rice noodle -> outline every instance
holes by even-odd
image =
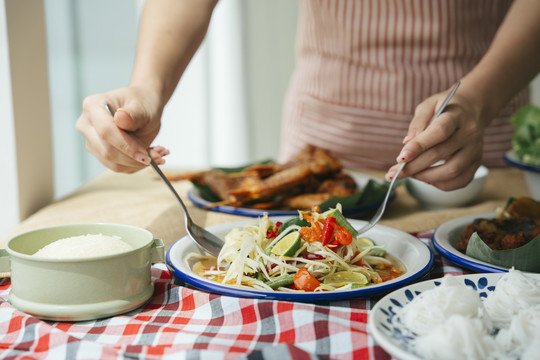
[[[533,306],[540,304],[540,282],[532,278],[517,270],[510,269],[509,272],[502,276],[498,282],[495,291],[489,294],[487,298],[484,302],[485,309],[494,321],[495,326],[500,327],[505,327],[509,325],[514,315],[517,315],[520,310],[527,309]]]
[[[509,327],[500,330],[496,337],[497,340],[509,354],[516,356],[526,353],[530,348],[532,354],[533,347],[537,353],[540,351],[540,305],[535,306],[527,309],[520,310],[511,320]],[[540,354],[536,354],[537,358]]]
[[[418,337],[415,343],[416,349],[420,354],[427,359],[441,359],[445,360],[464,359],[477,360],[497,359],[501,353],[500,346],[495,339],[487,334],[480,319],[456,314],[450,316],[447,320],[433,327],[429,332],[422,336]]]
[[[498,280],[494,290],[482,301],[478,293],[450,275],[445,276],[439,286],[423,292],[417,296],[400,311],[399,316],[406,327],[417,335],[411,344],[416,353],[425,359],[507,359],[540,360],[540,281],[517,270],[511,269]]]
[[[460,283],[453,277],[446,275],[442,280],[442,284],[431,290],[422,293],[411,301],[403,310],[401,314],[404,324],[415,333],[419,335],[427,334],[436,326],[447,320],[451,315],[456,314],[472,317],[476,317],[482,309],[482,303],[476,292],[471,288]]]

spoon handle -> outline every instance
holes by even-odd
[[[446,107],[453,97],[455,93],[460,85],[461,81],[458,81],[454,86],[444,101],[438,109],[433,117],[431,118],[430,123],[440,115],[444,111]]]
[[[133,139],[137,141],[140,145],[144,147],[146,152],[150,159],[150,165],[157,174],[161,179],[165,183],[180,205],[184,213],[185,218],[186,222],[186,225],[190,223],[191,219],[184,203],[170,182],[165,175],[161,170],[150,154],[148,150],[142,143],[138,137],[132,132],[126,131]],[[105,108],[110,114],[114,116],[114,114],[108,104],[105,104]]]

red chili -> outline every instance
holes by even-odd
[[[336,238],[335,239],[335,234],[334,234],[331,241],[327,244],[327,247],[330,249],[335,251],[335,250],[340,244]]]
[[[277,221],[272,230],[267,230],[266,237],[268,240],[277,236],[282,225],[282,222]]]
[[[321,238],[321,242],[323,246],[324,246],[330,242],[334,229],[336,221],[336,218],[330,216],[325,219]]]
[[[312,253],[304,253],[306,254],[302,254],[302,257],[309,260],[320,260],[324,259],[324,256],[318,254]]]

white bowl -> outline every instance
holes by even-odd
[[[411,195],[418,200],[421,205],[426,208],[434,209],[456,207],[464,206],[471,203],[478,197],[482,190],[489,171],[485,166],[481,165],[477,170],[472,181],[464,187],[459,189],[448,191],[444,191],[439,189],[434,186],[413,178],[408,178],[406,182],[406,188]]]
[[[518,157],[512,150],[504,154],[504,160],[510,165],[517,168],[523,170],[528,187],[531,198],[540,201],[540,167],[524,163],[520,161]]]

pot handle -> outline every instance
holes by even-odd
[[[153,239],[150,250],[151,252],[151,262],[154,263],[160,262],[164,262],[165,259],[164,254],[164,242],[160,239]]]
[[[10,257],[6,249],[0,249],[0,273],[5,273],[10,272],[11,268],[10,267]]]

